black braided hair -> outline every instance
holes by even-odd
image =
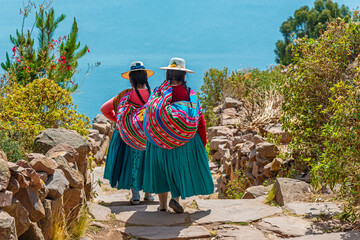
[[[146,103],[143,99],[138,90],[138,85],[142,85],[145,84],[148,89],[149,93],[150,93],[151,90],[148,81],[147,72],[144,70],[136,70],[138,71],[134,71],[130,72],[129,77],[133,87],[134,88],[137,95],[142,103],[144,104]]]
[[[181,82],[182,86],[183,84],[185,88],[189,96],[190,96],[190,89],[187,85],[187,82],[185,80],[186,73],[185,71],[171,70],[167,70],[166,73],[166,80],[170,81],[170,84],[175,81],[177,82]]]

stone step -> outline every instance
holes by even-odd
[[[211,235],[207,229],[201,226],[192,226],[188,227],[178,226],[170,227],[164,226],[148,227],[144,227],[130,226],[128,227],[120,228],[119,231],[124,234],[131,236],[137,239],[157,240],[161,240],[184,239],[192,239],[207,238],[211,236]]]
[[[186,224],[188,219],[189,219],[189,213],[177,214],[170,212],[161,212],[155,211],[151,212],[139,211],[131,211],[129,212],[122,212],[118,214],[116,214],[116,219],[127,224],[133,225],[150,226],[169,226]]]
[[[260,219],[278,214],[282,212],[282,209],[278,207],[274,207],[264,204],[259,201],[251,199],[226,200],[220,199],[215,200],[196,200],[197,206],[201,210],[195,213],[190,216],[191,222],[199,224],[208,224],[217,223],[236,222],[236,223],[243,222],[249,222],[256,221]]]
[[[360,232],[358,231],[351,231],[349,232],[344,232],[332,233],[316,235],[308,235],[301,237],[292,238],[288,238],[288,240],[359,240],[360,238]]]
[[[305,202],[293,202],[285,205],[284,208],[298,215],[307,215],[308,217],[312,217],[320,215],[333,216],[342,212],[342,211],[335,203],[329,202],[321,202],[317,203]]]

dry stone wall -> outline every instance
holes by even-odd
[[[104,116],[100,114],[98,114],[93,120],[92,129],[89,130],[88,139],[89,145],[90,143],[90,148],[96,163],[99,165],[105,162],[106,160],[106,154],[108,146],[109,146],[112,135],[115,128],[115,123],[111,121]]]
[[[287,144],[291,139],[281,128],[281,124],[275,123],[261,127],[259,132],[247,130],[238,129],[239,123],[245,121],[242,115],[245,111],[240,101],[230,98],[226,98],[224,103],[220,106],[214,109],[214,112],[220,120],[220,126],[212,127],[208,128],[208,139],[210,143],[210,154],[215,161],[219,161],[220,165],[219,171],[221,175],[220,180],[220,186],[221,192],[226,192],[227,186],[229,182],[239,177],[238,173],[241,172],[244,174],[248,181],[249,186],[261,185],[267,180],[274,180],[285,160],[276,157],[280,152],[276,144],[266,142],[264,136],[270,134],[277,139],[282,144]]]
[[[58,128],[60,129],[46,129],[37,137],[34,143],[34,148],[37,153],[29,153],[26,160],[20,160],[13,164],[0,149],[0,240],[7,239],[39,239],[50,240],[56,230],[56,223],[63,220],[68,224],[78,217],[82,206],[90,196],[91,190],[91,182],[87,165],[87,159],[90,149],[90,145],[86,139],[74,131]]]

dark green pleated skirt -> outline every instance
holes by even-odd
[[[184,199],[184,198],[196,195],[207,195],[213,193],[214,189],[214,185],[211,173],[210,172],[207,154],[199,134],[197,133],[194,138],[183,146],[170,150],[161,148],[154,144],[147,142],[147,147],[145,155],[143,189],[147,192],[156,193],[171,192],[173,198],[180,196]]]
[[[110,143],[106,160],[105,170],[104,174],[104,178],[109,180],[112,187],[120,189],[129,189],[133,187],[138,191],[142,190],[143,177],[144,169],[144,161],[145,151],[141,151],[134,149],[126,144],[122,139],[120,135],[118,130],[116,129],[113,134]]]

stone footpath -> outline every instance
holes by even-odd
[[[142,202],[142,205],[133,206],[129,204],[130,191],[112,189],[109,185],[107,180],[103,180],[103,168],[98,167],[92,174],[94,181],[101,180],[103,183],[101,187],[96,185],[95,190],[98,195],[93,203],[89,203],[90,214],[94,217],[87,235],[83,240],[98,239],[229,239],[268,240],[284,239],[305,240],[335,240],[339,239],[354,240],[360,239],[360,232],[348,230],[335,219],[324,220],[319,217],[331,216],[341,211],[334,203],[318,203],[296,202],[289,203],[282,207],[263,203],[265,198],[232,200],[220,199],[208,199],[215,196],[201,196],[189,198],[181,201],[185,209],[185,214],[176,214],[172,212],[157,212],[158,200],[155,195],[155,202],[151,203]]]

